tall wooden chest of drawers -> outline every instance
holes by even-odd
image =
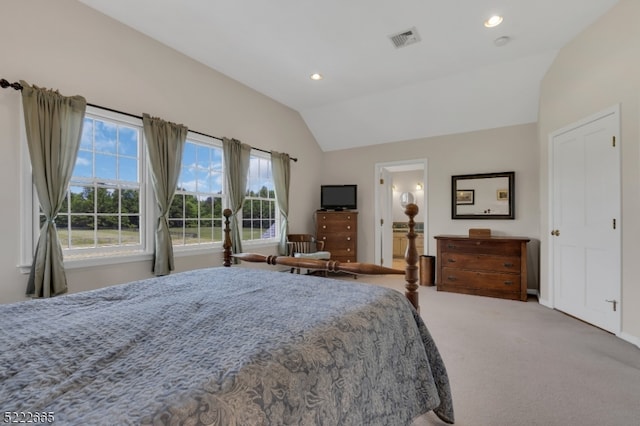
[[[527,300],[527,246],[528,238],[520,237],[473,237],[446,235],[434,236],[437,241],[437,290],[525,301]]]
[[[316,238],[325,242],[324,250],[331,252],[331,259],[343,262],[357,262],[357,225],[358,213],[354,211],[316,211]]]

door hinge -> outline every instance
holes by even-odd
[[[380,226],[383,226],[384,224],[384,219],[380,219]]]
[[[383,185],[384,183],[384,178],[380,178],[380,184]]]
[[[616,138],[614,135],[612,138],[612,146],[615,147],[616,145]]]
[[[614,217],[612,224],[613,224],[613,228],[615,231],[616,227],[616,219]]]

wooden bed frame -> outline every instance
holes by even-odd
[[[418,212],[418,207],[414,204],[408,204],[405,209],[405,213],[409,218],[409,230],[407,234],[408,244],[405,256],[406,265],[405,270],[394,269],[368,263],[347,263],[331,260],[302,259],[288,256],[266,255],[251,253],[245,253],[233,254],[230,233],[230,223],[229,219],[232,214],[231,209],[224,209],[223,214],[225,219],[223,251],[224,257],[223,265],[227,267],[231,266],[232,258],[250,262],[266,263],[272,265],[281,265],[296,268],[304,268],[330,272],[343,272],[355,274],[375,275],[400,274],[405,274],[405,296],[419,312],[418,274],[418,254],[415,242],[416,235],[414,218]]]

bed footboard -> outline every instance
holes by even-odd
[[[405,213],[409,218],[409,231],[407,235],[408,243],[405,256],[406,266],[404,271],[369,263],[343,262],[328,260],[307,259],[285,256],[265,255],[253,253],[245,253],[233,254],[230,235],[229,218],[232,213],[228,208],[223,211],[225,218],[224,241],[223,245],[224,253],[224,266],[231,266],[232,257],[243,261],[265,263],[272,265],[280,265],[297,268],[311,269],[332,272],[341,272],[370,275],[399,274],[405,274],[405,296],[419,312],[418,277],[418,254],[415,242],[416,235],[414,218],[418,212],[418,207],[414,204],[408,204],[405,209]]]
[[[301,268],[325,271],[338,273],[343,272],[357,274],[373,275],[394,274],[404,274],[405,272],[401,270],[385,267],[379,265],[366,263],[348,262],[342,262],[330,260],[306,259],[287,256],[265,255],[253,253],[240,253],[231,256],[243,261],[265,263],[272,265],[281,265],[296,268]]]

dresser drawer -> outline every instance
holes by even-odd
[[[317,228],[319,233],[331,232],[332,233],[353,233],[356,229],[356,225],[355,221],[325,221],[318,223]]]
[[[488,290],[509,293],[516,293],[520,292],[520,276],[516,274],[504,274],[492,272],[487,272],[471,271],[444,267],[442,270],[442,276],[440,282],[444,287],[463,288],[478,290]]]
[[[355,248],[356,242],[356,233],[325,233],[319,232],[317,238],[321,241],[325,241],[325,246],[334,247],[350,247]]]
[[[334,255],[332,251],[331,260],[347,263],[355,262],[358,260],[352,255]]]
[[[442,241],[442,250],[447,252],[464,253],[481,253],[494,255],[515,256],[520,256],[520,241],[502,240],[493,240],[469,238],[464,240],[454,240],[456,239]]]
[[[357,254],[356,247],[356,243],[350,243],[346,244],[332,244],[328,245],[328,250],[331,254],[331,260],[341,260],[341,258],[348,258],[355,262]]]
[[[356,234],[356,225],[352,225],[348,223],[342,224],[319,224],[317,228],[317,232],[318,236],[327,234],[335,234],[337,233],[345,235]]]
[[[496,256],[481,254],[476,254],[449,252],[445,252],[441,255],[444,268],[449,268],[466,269],[484,271],[489,271],[501,273],[520,273],[521,265],[521,259],[517,256]]]
[[[353,213],[337,213],[334,212],[330,213],[318,213],[316,217],[318,224],[323,223],[341,223],[350,222],[353,224],[357,224],[357,214]]]

